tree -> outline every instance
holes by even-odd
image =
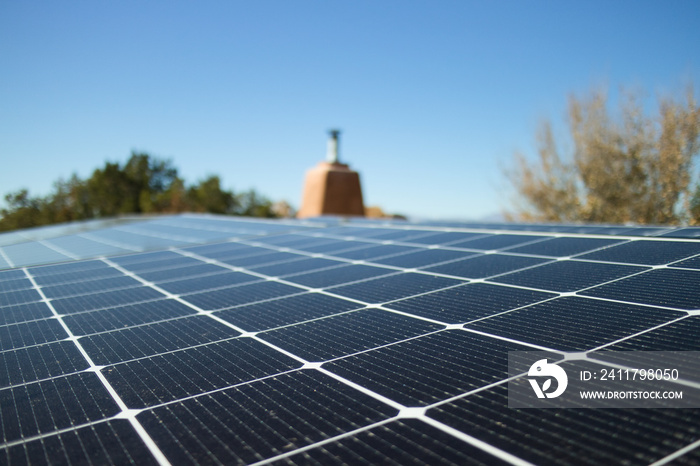
[[[252,190],[236,195],[232,191],[222,189],[220,177],[210,176],[197,184],[187,187],[170,160],[155,159],[148,154],[134,152],[125,164],[107,162],[103,168],[96,169],[86,181],[74,175],[68,180],[59,180],[54,185],[54,191],[46,197],[32,197],[26,189],[5,195],[7,207],[0,209],[0,231],[4,231],[75,220],[116,216],[135,213],[170,213],[190,211],[222,214],[267,217],[277,216],[270,201]]]
[[[222,190],[220,184],[220,178],[217,176],[210,176],[198,184],[189,188],[187,195],[191,210],[199,212],[207,212],[221,214],[235,214],[239,204],[237,199],[231,191]]]
[[[700,187],[697,196],[698,207],[694,208],[691,181],[693,159],[697,156],[700,127],[700,109],[695,101],[693,90],[689,88],[682,99],[660,98],[658,105],[658,114],[653,117],[645,115],[640,94],[624,92],[618,119],[611,116],[608,110],[607,93],[597,89],[582,99],[571,95],[568,106],[568,124],[574,151],[563,156],[553,134],[551,122],[545,120],[539,127],[537,138],[538,159],[532,163],[520,153],[515,153],[514,168],[505,171],[519,198],[516,202],[516,214],[508,216],[531,221],[576,221],[614,223],[675,224],[700,220]]]
[[[274,218],[278,216],[274,211],[272,202],[264,196],[262,196],[252,189],[242,193],[237,196],[240,207],[237,214],[245,216]]]

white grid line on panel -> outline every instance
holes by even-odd
[[[358,434],[386,424],[393,422],[396,418],[391,418],[380,421],[328,438],[296,449],[291,451],[276,455],[254,463],[251,463],[250,466],[260,466],[272,463],[295,455],[307,451],[351,437]]]
[[[48,438],[67,433],[76,431],[83,428],[97,425],[120,418],[114,416],[107,418],[93,421],[86,423],[73,425],[69,427],[58,429],[48,432],[22,438],[4,443],[0,448],[4,449],[28,443],[34,441]]]
[[[607,233],[588,233],[562,232],[535,230],[495,229],[463,226],[465,227],[451,227],[445,228],[430,226],[422,227],[418,225],[413,225],[409,227],[400,229],[401,230],[416,231],[424,231],[428,234],[433,233],[453,232],[474,233],[486,235],[512,235],[557,237],[587,238],[628,240],[630,241],[641,240],[660,241],[683,242],[697,242],[697,238],[684,238],[626,235],[619,235]],[[322,237],[331,237],[332,235],[323,233],[321,228],[319,232]],[[352,225],[352,227],[363,228],[378,228],[368,226]],[[345,235],[335,235],[336,239],[345,238]],[[354,237],[353,238],[359,239],[362,237]],[[298,234],[307,234],[305,232]]]
[[[655,462],[650,464],[649,466],[661,466],[667,464],[693,450],[700,448],[700,440],[696,440],[698,441],[693,442],[671,454]]]
[[[287,284],[302,289],[309,291],[314,291],[323,293],[341,299],[354,302],[358,304],[366,305],[367,304],[357,300],[347,298],[342,296],[334,295],[333,293],[325,292],[322,290],[318,290],[307,287],[291,282],[287,282],[283,280],[276,279],[272,281],[275,281]],[[476,280],[468,280],[462,277],[455,277],[447,276],[450,278],[455,278],[459,280],[462,280],[466,283],[473,282],[490,283],[491,285],[502,286],[507,286],[512,288],[516,288],[528,290],[543,291],[551,291],[549,290],[537,289],[526,287],[519,286],[500,283],[491,283],[486,280],[482,279]],[[675,453],[661,460],[659,460],[658,464],[665,464],[665,463],[698,446],[699,441],[689,445]],[[333,256],[327,256],[323,254],[311,253],[304,253],[300,255],[305,255],[311,257],[317,257],[332,258],[341,262],[349,263],[353,264],[360,263],[372,263],[369,261],[363,261],[345,260],[342,258],[337,258]],[[622,341],[632,337],[652,330],[656,328],[662,327],[676,321],[681,320],[688,315],[686,310],[680,310],[687,313],[685,316],[682,316],[675,320],[670,322],[665,323],[650,329],[647,329],[637,334],[628,336],[623,338],[617,341]],[[270,277],[262,274],[258,274],[252,273],[244,268],[238,267],[226,267],[233,271],[243,272],[257,276],[261,278],[270,279]],[[560,237],[558,236],[569,237],[574,237],[577,235],[573,234],[556,233],[550,232],[552,233],[541,234],[541,236]],[[650,308],[668,309],[673,310],[679,310],[674,308],[667,308],[660,306],[645,305],[638,303],[624,303],[639,306],[644,306]],[[582,235],[585,237],[599,237],[611,239],[623,239],[619,236],[601,235]],[[596,299],[603,301],[620,302],[615,300],[609,299],[600,298],[584,296],[580,296],[581,298]],[[612,282],[628,278],[631,276],[646,272],[647,270],[623,277],[605,282],[606,283]],[[453,432],[447,432],[452,435],[467,441],[467,440],[461,437],[465,434],[458,431]],[[217,311],[203,311],[199,310],[198,312],[211,317],[217,317],[210,314]],[[299,449],[288,453],[290,454],[285,453],[287,456],[306,449],[312,448],[313,446],[303,447],[303,449]],[[385,266],[381,264],[377,264],[382,267],[387,268],[392,268],[396,270],[401,271],[405,270],[405,268],[396,268],[389,266]],[[272,301],[280,299],[284,299],[295,295],[289,295],[281,297],[266,300],[264,301]],[[282,250],[279,247],[275,248],[268,245],[261,244],[261,246],[274,250]],[[447,288],[440,288],[442,289],[435,290],[425,293],[420,294],[429,294],[439,292],[444,290]],[[370,305],[370,307],[383,309],[385,311],[396,312],[389,309],[384,309],[380,306],[374,305]],[[505,234],[518,234],[511,230],[506,230],[504,231],[498,231]],[[560,293],[556,292],[558,296],[565,295],[576,295],[576,292],[571,293]],[[630,237],[629,239],[635,240],[644,239],[652,239],[647,237],[642,238],[638,237]],[[670,241],[675,240],[671,238],[658,238],[658,240],[665,241]],[[520,233],[522,234],[531,235],[535,233],[529,231],[525,231]],[[153,288],[157,289],[153,284],[144,281],[142,282]],[[245,336],[251,336],[255,338],[257,335],[255,331]],[[359,282],[381,278],[383,277],[373,277],[373,278],[363,280],[359,280]],[[434,230],[426,230],[426,234],[437,232],[433,229]],[[602,285],[604,283],[598,283],[588,288],[591,288]],[[524,463],[520,459],[513,457],[521,463],[513,463],[516,464],[528,464]],[[511,309],[498,314],[510,312],[518,309]],[[678,241],[694,241],[687,239],[676,239]],[[34,281],[33,285],[35,289],[39,290],[38,286]],[[541,301],[522,307],[526,307],[541,303]],[[409,317],[420,317],[418,316],[413,316],[407,313],[403,314]],[[611,262],[597,261],[587,261],[591,262],[610,263]],[[390,274],[383,276],[385,277],[394,276],[398,274]],[[611,345],[617,342],[613,342],[602,346],[602,347]],[[428,418],[429,423],[438,422]],[[343,313],[354,312],[358,310],[344,311]],[[591,252],[594,250],[590,250],[580,254],[586,254]],[[422,335],[420,336],[413,337],[409,339],[419,338],[426,335]],[[366,430],[372,427],[367,426],[367,427],[360,429],[362,430]],[[343,286],[349,283],[344,283],[334,286]],[[188,302],[183,303],[194,309]],[[404,253],[398,253],[394,255],[400,255],[405,254],[410,252]],[[243,306],[255,303],[247,303],[240,305]],[[517,343],[526,344],[515,340],[511,340]],[[420,415],[415,418],[421,419],[425,421]],[[138,274],[133,274],[134,278],[138,278]],[[498,337],[493,335],[485,334],[490,337]],[[633,264],[624,263],[621,265],[631,265]],[[284,250],[288,251],[291,249],[286,247]],[[684,258],[679,260],[679,261],[688,259],[688,257]],[[468,394],[463,394],[457,397],[462,397]],[[46,297],[42,295],[44,300],[47,302]],[[438,274],[426,273],[429,275],[436,275]],[[56,314],[56,316],[60,321],[60,316]],[[231,387],[221,388],[220,390],[223,390]],[[391,421],[391,419],[386,421],[382,421],[382,423]],[[425,249],[430,249],[423,246],[419,246]],[[548,301],[556,298],[550,298],[545,301]],[[371,349],[365,351],[372,351],[377,348]],[[503,384],[506,380],[498,382]],[[416,246],[412,244],[407,244],[414,247]],[[439,264],[430,264],[430,266],[437,265]],[[86,311],[87,312],[94,312],[94,310]],[[325,316],[321,318],[332,317],[330,316]],[[274,349],[280,351],[279,347]],[[486,444],[486,446],[492,448],[490,445]],[[522,244],[513,247],[523,246]],[[444,403],[446,401],[441,401],[440,404]],[[2,253],[2,248],[0,248],[0,253]],[[461,284],[456,285],[451,286],[461,286]],[[400,299],[406,299],[409,297],[405,297]],[[296,325],[300,323],[290,324],[292,325]],[[319,318],[315,319],[309,319],[312,320],[318,320]],[[362,238],[357,238],[358,240],[362,240]],[[544,258],[551,259],[550,257],[546,257]],[[226,324],[225,321],[220,323]],[[320,368],[312,367],[315,369],[319,369]],[[484,449],[483,446],[478,448]],[[55,314],[55,310],[51,309]],[[236,329],[237,331],[241,331],[240,329]],[[439,332],[443,330],[439,330],[435,332]],[[214,342],[206,344],[212,344],[216,342]],[[95,422],[103,422],[101,420]],[[27,273],[26,268],[24,273]],[[410,297],[414,297],[419,295],[411,296]],[[378,243],[381,244],[387,244],[385,243]],[[400,244],[398,243],[391,243],[394,244]],[[542,257],[540,256],[533,256],[536,257]],[[148,324],[154,323],[153,321]],[[478,230],[482,232],[484,230]],[[513,255],[519,255],[514,253]],[[206,262],[210,262],[208,259]],[[451,262],[450,260],[445,262]],[[422,318],[421,320],[427,320]],[[473,333],[479,333],[478,331]],[[77,340],[75,344],[78,344]],[[554,352],[562,353],[558,351]],[[603,363],[599,361],[595,362]],[[454,259],[457,260],[462,260],[460,259]],[[382,345],[385,346],[390,346],[388,345]],[[378,424],[373,424],[374,426]],[[622,244],[618,243],[617,245]],[[515,271],[511,271],[510,273]],[[54,434],[53,432],[50,434]],[[266,462],[269,460],[265,460]],[[442,429],[444,431],[446,430]]]
[[[23,270],[28,279],[32,282],[35,290],[41,295],[42,299],[48,306],[65,331],[73,341],[77,348],[80,352],[121,411],[123,413],[129,414],[131,410],[126,405],[105,377],[100,371],[100,367],[95,364],[80,343],[78,338],[75,337],[60,315],[54,308],[50,301],[46,297],[26,267]],[[170,465],[169,462],[150,436],[143,428],[134,415],[127,415],[126,417],[154,457],[161,465]]]
[[[0,247],[0,257],[11,267],[9,268],[14,268],[15,266],[14,262],[13,262],[5,252],[3,247]]]
[[[534,466],[533,464],[494,446],[440,422],[427,416],[424,415],[419,418],[424,422],[462,440],[467,443],[480,449],[504,461],[516,466]]]
[[[84,232],[86,233],[79,233],[75,236],[77,236],[99,243],[110,246],[135,252],[142,252],[145,250],[141,247],[135,246],[120,242],[115,241],[100,237],[95,234],[98,232],[90,233]]]
[[[168,240],[195,244],[199,244],[201,240],[196,238],[187,237],[178,235],[169,235],[159,234],[150,231],[138,225],[133,224],[125,227],[116,227],[113,229],[120,231],[131,234]]]
[[[37,243],[42,245],[54,251],[71,259],[75,260],[79,260],[82,258],[58,246],[52,244],[48,242],[50,240],[38,240]]]
[[[333,377],[345,384],[391,406],[395,407],[398,406],[402,407],[404,406],[384,396],[346,379],[323,369],[321,366],[315,369]],[[282,349],[260,338],[256,335],[251,336],[256,340],[304,364],[310,362],[292,353]],[[166,293],[165,290],[161,290],[156,286],[142,279],[136,275],[122,268],[106,259],[105,262],[120,269],[122,273],[129,274],[138,279],[143,283],[161,292]],[[229,327],[240,332],[245,333],[242,329],[221,319],[216,320]],[[210,317],[214,317],[210,311],[203,311],[190,303],[184,302],[187,305]],[[201,258],[195,254],[189,253],[182,255],[188,255],[192,254],[195,258]],[[180,298],[168,293],[169,296],[175,299],[180,299]],[[383,345],[373,349],[377,349],[388,345]],[[201,396],[203,394],[198,394],[191,397]],[[181,402],[187,398],[177,400]],[[300,287],[297,283],[292,285]],[[283,279],[278,281],[284,283]]]

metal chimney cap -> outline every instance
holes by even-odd
[[[326,162],[333,164],[339,164],[339,139],[340,129],[330,129],[328,132],[330,136],[328,142],[326,158]]]

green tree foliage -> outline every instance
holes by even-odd
[[[187,192],[187,198],[193,210],[200,212],[207,212],[221,214],[239,214],[239,203],[237,198],[231,191],[223,191],[220,186],[220,180],[218,176],[210,176],[198,184],[190,188]]]
[[[145,153],[133,153],[124,165],[107,162],[104,167],[95,170],[88,179],[82,180],[75,175],[68,180],[60,180],[55,183],[53,192],[45,197],[31,197],[26,189],[5,195],[6,207],[0,210],[0,231],[85,219],[111,217],[127,214],[173,213],[182,212],[205,212],[230,215],[240,215],[264,217],[275,217],[271,201],[252,190],[235,195],[232,191],[222,189],[219,177],[212,175],[192,186],[187,186],[170,161],[154,158]]]
[[[514,169],[505,171],[517,192],[516,212],[511,218],[540,221],[578,221],[611,223],[672,224],[700,222],[700,189],[692,196],[693,161],[699,151],[700,112],[691,88],[682,99],[663,98],[659,100],[657,114],[653,116],[646,115],[639,94],[625,93],[616,119],[609,113],[606,93],[598,90],[583,98],[569,97],[568,120],[573,150],[562,155],[560,143],[556,143],[549,120],[542,123],[537,136],[538,159],[533,163],[520,154],[515,155]]]

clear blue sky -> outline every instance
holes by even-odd
[[[421,218],[475,219],[497,213],[507,206],[508,192],[500,167],[508,164],[515,149],[534,154],[534,132],[539,118],[563,119],[568,93],[581,93],[604,82],[613,90],[620,84],[642,86],[653,94],[678,90],[689,79],[700,89],[700,1],[602,1],[500,2],[383,0],[379,1],[122,1],[20,2],[0,0],[0,193],[27,187],[34,194],[45,195],[58,177],[87,176],[106,161],[125,161],[133,149],[172,159],[186,181],[193,182],[210,174],[220,174],[225,187],[238,191],[252,187],[276,201],[284,199],[299,208],[304,172],[325,156],[326,129],[342,128],[341,157],[361,173],[366,204]]]

